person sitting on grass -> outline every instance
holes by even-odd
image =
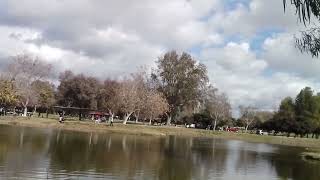
[[[62,123],[63,123],[64,119],[62,113],[60,113],[59,116],[59,122]]]
[[[101,121],[100,117],[98,115],[95,121],[95,123],[100,123]]]

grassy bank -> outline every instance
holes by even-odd
[[[220,132],[216,132],[204,130],[194,129],[190,129],[178,127],[158,126],[138,125],[132,124],[128,125],[124,125],[120,123],[115,123],[113,127],[108,126],[106,123],[96,124],[90,121],[67,121],[61,124],[56,119],[40,118],[33,118],[11,117],[0,117],[0,124],[5,125],[17,126],[34,127],[41,128],[62,129],[75,131],[88,132],[115,133],[129,134],[142,135],[147,135],[162,136],[173,135],[191,137],[199,137],[216,138],[238,140],[249,141],[247,142],[264,143],[293,146],[320,149],[320,140],[315,139],[297,138],[290,138],[279,136],[263,136],[251,134],[240,133]]]

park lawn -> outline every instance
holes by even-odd
[[[0,116],[0,125],[20,126],[41,128],[60,129],[76,131],[87,132],[110,133],[117,133],[126,134],[141,135],[164,136],[172,135],[190,137],[196,137],[215,138],[235,140],[239,140],[256,143],[262,143],[282,145],[301,147],[320,149],[320,139],[302,138],[297,138],[281,136],[275,136],[259,135],[244,133],[220,132],[216,132],[205,130],[171,126],[152,126],[140,124],[130,124],[124,125],[121,123],[114,123],[114,127],[110,127],[107,123],[103,123],[97,124],[91,121],[78,121],[74,120],[70,121],[66,121],[63,123],[58,122],[57,118],[52,119],[48,118],[38,118],[34,117],[30,118],[18,117],[6,117]]]

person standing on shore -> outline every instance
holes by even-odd
[[[113,126],[113,118],[111,118],[110,121],[110,126]]]

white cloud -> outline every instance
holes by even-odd
[[[295,47],[295,43],[293,38],[293,34],[289,33],[282,33],[266,39],[263,45],[263,57],[274,71],[281,71],[298,75],[303,77],[314,78],[319,79],[320,75],[319,73],[320,67],[320,61],[316,58],[312,58],[311,55],[303,54]]]
[[[236,34],[242,36],[246,38],[254,35],[260,31],[271,29],[283,30],[287,31],[288,30],[295,31],[303,27],[298,23],[297,18],[295,15],[295,10],[289,5],[284,13],[283,2],[278,0],[251,0],[248,6],[240,3],[231,11],[223,11],[212,16],[209,21],[212,29],[217,29],[222,30],[226,34]]]
[[[296,75],[293,73],[279,71],[271,74],[266,73],[269,67],[269,62],[265,59],[259,59],[251,49],[247,43],[230,43],[223,47],[204,50],[199,59],[205,60],[205,64],[208,66],[210,79],[212,80],[214,85],[224,92],[226,92],[230,99],[235,115],[237,112],[238,105],[251,105],[266,110],[275,110],[280,102],[280,100],[287,96],[294,96],[303,88],[307,86],[313,87],[317,90],[320,90],[320,83],[311,78],[307,78]],[[281,54],[286,53],[282,51],[282,53],[277,53],[281,58]],[[297,54],[290,54],[293,57]]]
[[[206,49],[202,51],[201,59],[208,61],[209,65],[212,62],[216,64],[221,66],[224,69],[232,72],[233,73],[242,73],[251,75],[255,75],[260,73],[267,67],[267,63],[263,60],[257,59],[256,55],[252,52],[251,53],[249,45],[248,43],[244,43],[238,44],[233,42],[229,42],[225,47],[221,48],[216,48]]]

